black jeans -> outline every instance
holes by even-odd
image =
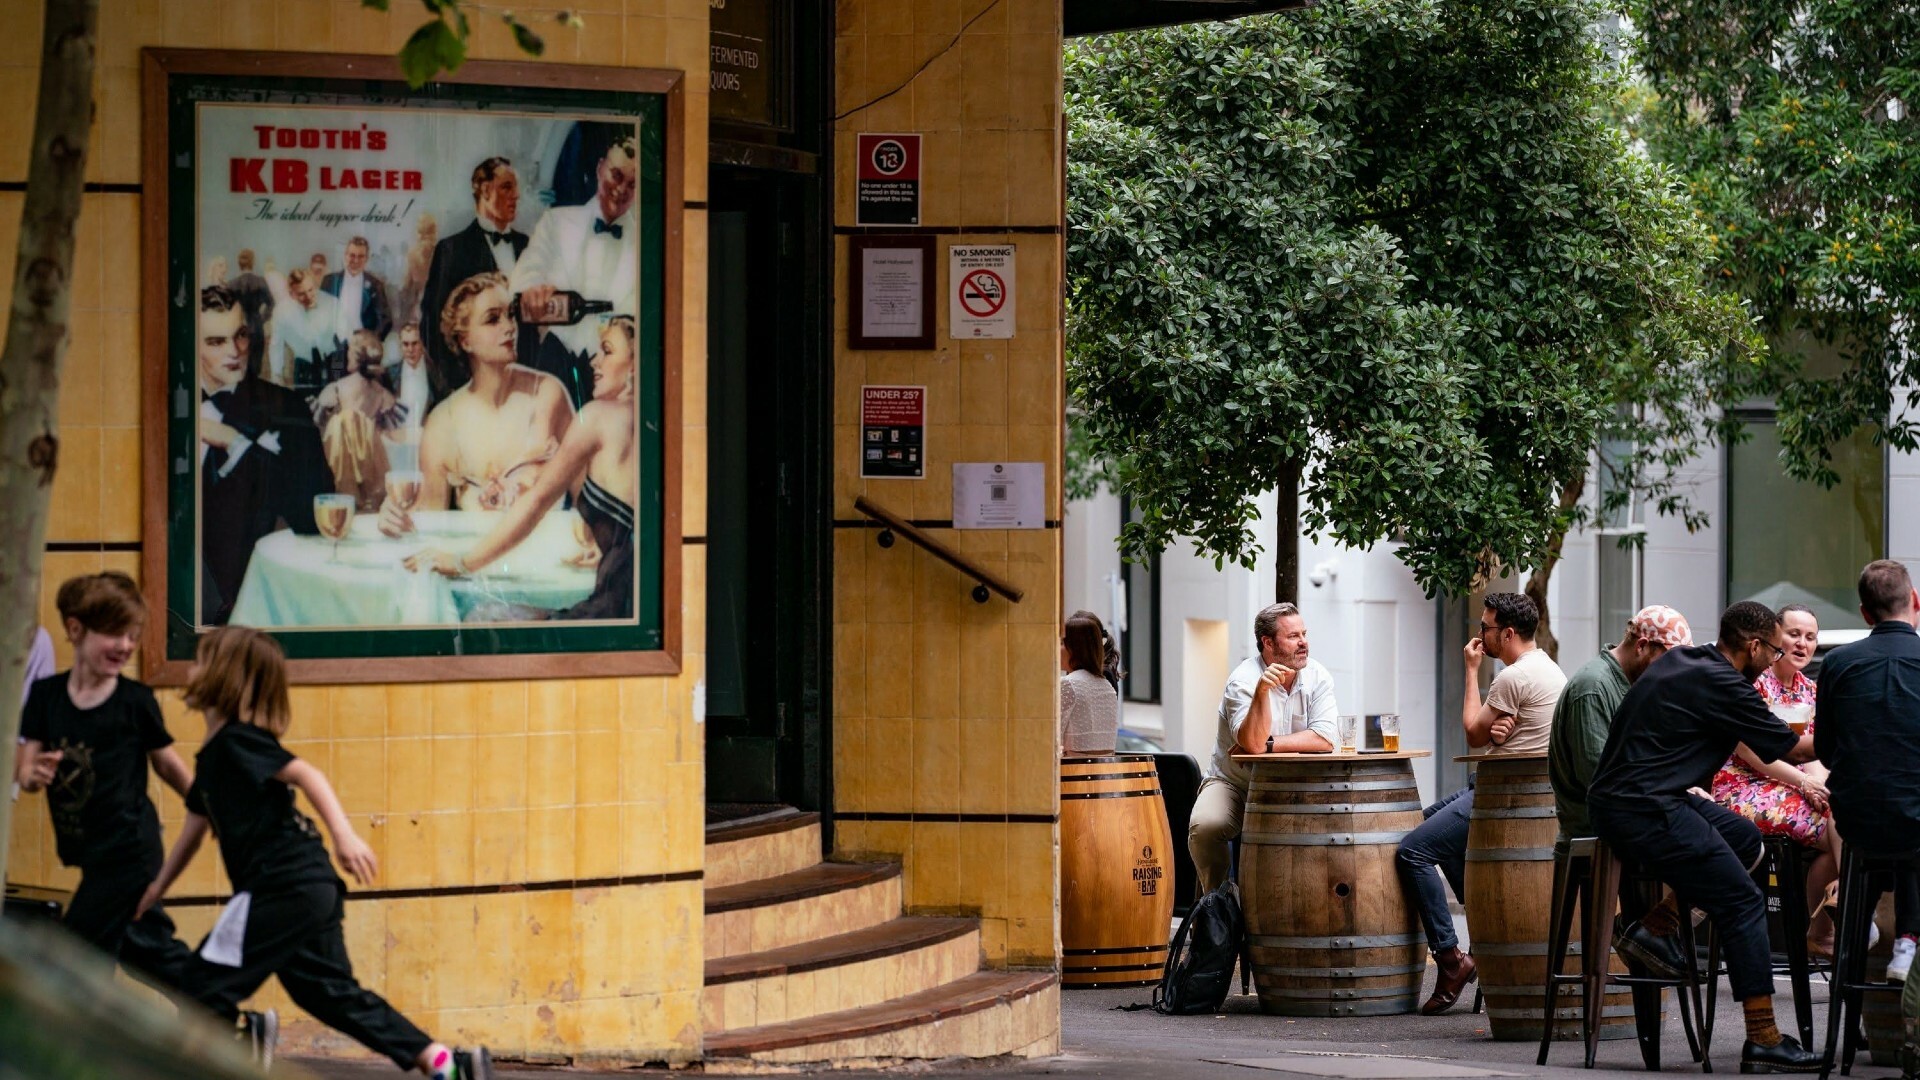
[[[1450,886],[1456,898],[1464,900],[1463,882],[1474,788],[1468,786],[1425,809],[1426,820],[1402,840],[1395,859],[1404,890],[1417,909],[1431,952],[1441,952],[1457,947],[1457,936],[1447,902],[1446,889]]]
[[[1622,858],[1672,888],[1681,900],[1705,912],[1712,920],[1727,964],[1733,995],[1742,999],[1773,994],[1770,947],[1766,929],[1764,894],[1750,873],[1762,850],[1762,837],[1753,822],[1715,803],[1689,796],[1685,801],[1658,807],[1642,803],[1629,810],[1597,802],[1589,805],[1596,833]]]
[[[62,922],[66,929],[124,965],[133,974],[165,991],[180,990],[186,969],[194,959],[192,951],[177,938],[174,923],[158,904],[136,920],[133,916],[138,903],[159,870],[157,851],[152,857],[134,858],[83,868],[80,882],[69,903]]]
[[[239,968],[212,964],[196,955],[187,973],[187,993],[218,1015],[229,1020],[237,1016],[239,1003],[254,993],[269,976],[277,976],[294,1003],[320,1021],[394,1061],[402,1070],[415,1068],[417,1058],[433,1041],[379,996],[360,986],[354,978],[343,937],[344,887],[338,883],[314,883],[252,894]]]

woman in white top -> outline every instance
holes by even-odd
[[[1087,756],[1114,753],[1119,714],[1117,692],[1105,677],[1106,656],[1103,628],[1098,618],[1087,612],[1077,612],[1066,621],[1062,642],[1061,666],[1064,673],[1060,681],[1061,705],[1061,747],[1063,756]]]

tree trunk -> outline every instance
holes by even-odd
[[[0,656],[0,782],[10,782],[25,665],[37,625],[40,573],[50,495],[58,458],[57,412],[60,368],[67,342],[76,221],[80,210],[91,119],[99,0],[46,0],[37,104],[19,237],[9,327],[0,359],[0,508]],[[6,866],[11,800],[0,799],[0,866]],[[162,282],[147,287],[163,291]]]
[[[1282,464],[1277,494],[1276,533],[1276,602],[1299,604],[1300,596],[1299,488],[1302,471],[1297,460],[1289,460]]]
[[[1550,579],[1562,555],[1566,533],[1564,526],[1553,535],[1543,561],[1532,570],[1524,589],[1525,594],[1535,602],[1539,612],[1539,624],[1536,636],[1536,644],[1558,663],[1558,641],[1551,629],[1548,596]],[[1559,504],[1562,513],[1570,510],[1578,504],[1584,492],[1586,473],[1584,468],[1563,484]]]

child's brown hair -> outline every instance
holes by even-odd
[[[120,571],[106,571],[100,573],[78,576],[63,582],[56,595],[56,605],[63,620],[76,620],[86,631],[116,636],[143,627],[147,616],[147,607],[137,585],[131,577]]]
[[[214,713],[226,719],[264,728],[278,737],[287,733],[291,720],[284,653],[276,639],[249,627],[225,626],[206,634],[200,641],[196,656],[197,670],[185,688],[184,702],[192,709]]]

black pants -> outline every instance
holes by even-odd
[[[1599,803],[1589,804],[1595,832],[1621,857],[1672,888],[1683,901],[1703,911],[1711,918],[1727,963],[1733,996],[1744,999],[1773,993],[1770,947],[1766,928],[1764,894],[1750,873],[1762,850],[1762,837],[1753,822],[1709,801],[1689,796],[1686,801],[1659,808],[1638,806],[1630,810]]]
[[[133,916],[138,903],[160,868],[158,858],[134,858],[82,869],[81,881],[70,901],[63,920],[65,928],[124,965],[132,974],[164,990],[180,990],[187,967],[194,959],[192,951],[177,938],[174,923],[158,904],[136,920]]]
[[[344,887],[337,883],[317,883],[253,893],[239,968],[214,965],[195,955],[187,974],[187,993],[224,1019],[236,1018],[239,1003],[254,993],[269,976],[277,976],[294,1003],[320,1021],[394,1061],[402,1070],[414,1068],[418,1057],[433,1041],[379,996],[360,986],[354,977],[343,937]]]

